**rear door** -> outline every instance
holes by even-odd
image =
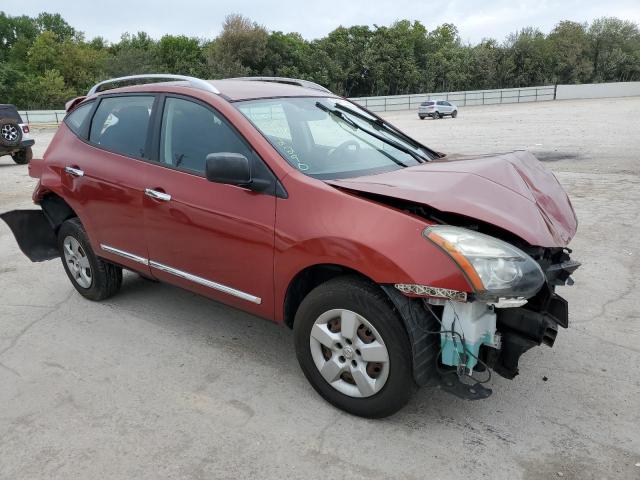
[[[87,229],[93,248],[99,255],[136,270],[148,273],[148,255],[144,235],[142,202],[147,164],[143,160],[148,157],[148,138],[150,118],[157,96],[150,94],[108,96],[102,97],[94,111],[88,130],[86,141],[78,143],[72,151],[67,152],[64,169],[62,173],[67,192],[81,204],[81,219]],[[68,121],[69,128],[73,128],[73,123]]]
[[[250,160],[253,172],[271,173],[268,168],[245,140],[218,111],[207,104],[188,97],[165,96],[162,115],[158,117],[156,129],[158,150],[155,164],[150,166],[145,186],[147,192],[143,201],[148,249],[152,274],[156,277],[265,317],[273,317],[273,279],[274,233],[276,197],[270,194],[253,192],[239,187],[211,182],[205,178],[205,163],[207,154],[226,152],[242,154]]]

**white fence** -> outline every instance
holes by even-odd
[[[510,103],[519,103],[554,100],[556,87],[552,85],[535,87],[485,90],[449,92],[390,96],[364,97],[351,98],[351,100],[375,112],[417,109],[420,103],[430,100],[444,100],[449,101],[459,106],[465,106]]]
[[[66,111],[64,110],[31,110],[27,111],[19,111],[23,121],[29,124],[59,124],[64,118]]]
[[[640,82],[615,82],[613,83],[590,84],[570,85],[558,85],[557,92],[557,99],[561,100],[568,99],[578,99],[601,98],[617,97],[640,96]]]

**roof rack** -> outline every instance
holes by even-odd
[[[255,76],[257,77],[241,77],[229,78],[229,80],[256,81],[261,81],[288,84],[317,90],[327,93],[334,93],[326,88],[316,83],[306,80],[283,77]]]
[[[138,80],[152,80],[156,81],[164,79],[165,80],[178,80],[188,82],[192,87],[201,89],[212,93],[219,94],[219,90],[210,83],[208,81],[194,77],[181,75],[169,74],[142,74],[138,75],[133,75],[109,79],[98,83],[91,88],[86,96],[92,95],[100,91],[102,86],[125,81]],[[156,82],[148,82],[152,84]]]

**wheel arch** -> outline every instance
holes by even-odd
[[[407,333],[411,346],[413,377],[417,385],[422,386],[429,384],[433,380],[435,373],[435,363],[439,354],[439,336],[432,333],[440,330],[440,326],[437,320],[431,316],[423,306],[421,299],[406,297],[391,285],[378,283],[364,274],[344,265],[324,263],[307,266],[296,274],[289,283],[286,293],[283,307],[284,311],[284,322],[289,328],[293,328],[295,315],[303,299],[317,286],[339,276],[354,275],[380,288],[400,318]]]
[[[350,267],[334,263],[320,263],[305,267],[292,277],[287,287],[282,307],[284,323],[290,328],[293,328],[295,315],[301,303],[304,299],[313,289],[329,280],[339,276],[350,275],[355,275],[375,285],[378,285],[373,280],[366,275]]]
[[[60,196],[53,192],[47,192],[42,198],[39,203],[45,216],[52,228],[56,233],[64,221],[75,217],[79,217],[73,208]]]

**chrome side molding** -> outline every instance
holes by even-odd
[[[149,265],[148,259],[139,256],[129,252],[125,251],[103,244],[100,245],[102,250],[113,254],[118,255],[141,264],[145,265]]]
[[[153,268],[169,273],[173,275],[235,297],[257,304],[261,304],[261,298],[225,285],[179,270],[169,266],[134,254],[105,244],[100,244],[101,249],[105,251]]]
[[[163,271],[187,280],[207,287],[242,299],[257,304],[261,304],[261,298],[219,283],[194,275],[154,261],[150,261],[149,265],[153,268]]]

